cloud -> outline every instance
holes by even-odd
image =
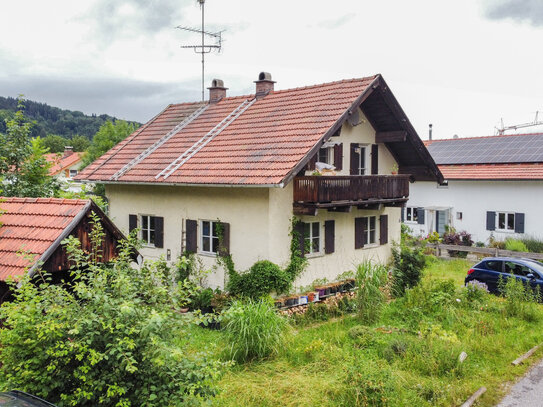
[[[195,6],[194,1],[184,0],[99,0],[91,9],[90,13],[82,17],[83,20],[89,20],[94,23],[96,35],[107,41],[111,41],[119,37],[124,37],[136,35],[144,35],[155,34],[165,29],[171,29],[182,22],[183,15],[183,11],[186,7]]]
[[[15,97],[20,94],[24,94],[25,98],[65,109],[76,110],[89,114],[107,114],[124,119],[145,122],[171,103],[200,100],[199,80],[176,83],[157,83],[118,78],[99,79],[63,78],[12,76],[10,77],[0,77],[0,87],[3,96],[11,96]]]
[[[487,0],[483,3],[484,13],[486,17],[493,20],[510,19],[518,21],[526,21],[532,24],[532,25],[542,27],[543,25],[543,1],[539,0]]]
[[[335,29],[339,28],[344,25],[350,21],[355,17],[356,17],[356,13],[348,13],[338,18],[325,20],[319,22],[317,26],[327,29]]]

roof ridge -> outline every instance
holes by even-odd
[[[431,144],[448,141],[457,141],[462,140],[479,139],[500,138],[507,137],[530,136],[538,135],[543,136],[543,132],[536,132],[535,133],[531,133],[509,134],[500,135],[480,136],[464,137],[452,138],[442,139],[424,140],[424,142],[431,142],[428,144]]]
[[[86,204],[90,199],[67,198],[45,197],[6,197],[0,196],[0,205],[3,203],[56,203],[76,205],[81,204]]]

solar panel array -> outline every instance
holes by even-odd
[[[473,164],[524,163],[543,162],[543,133],[534,134],[490,137],[462,139],[453,139],[434,142],[427,147],[435,161],[437,165],[448,164]]]

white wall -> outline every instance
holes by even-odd
[[[460,181],[450,180],[448,187],[439,187],[433,182],[416,182],[410,186],[410,196],[407,207],[450,207],[452,224],[458,231],[465,230],[472,234],[472,238],[475,242],[480,241],[487,242],[491,232],[486,230],[486,211],[493,211],[525,213],[525,235],[543,238],[543,217],[540,212],[543,207],[543,181]],[[406,222],[416,235],[425,235],[429,232],[428,227],[430,223],[428,210],[426,210],[426,225]],[[492,231],[493,236],[499,240],[515,236],[512,232]],[[462,220],[457,219],[457,212],[462,212]]]

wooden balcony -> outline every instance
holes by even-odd
[[[316,213],[316,208],[325,208],[331,210],[348,211],[353,205],[362,208],[384,204],[390,206],[399,206],[408,200],[409,192],[409,175],[371,175],[369,176],[303,176],[294,178],[294,208],[296,214],[309,214]]]

